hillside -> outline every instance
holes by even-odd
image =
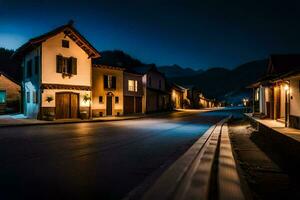
[[[3,48],[0,47],[0,71],[1,71],[15,80],[19,82],[21,81],[22,71],[20,63],[20,61],[12,60],[11,57],[14,52],[13,50],[10,50]]]
[[[128,54],[120,50],[114,50],[112,51],[101,51],[100,53],[101,57],[93,60],[93,64],[100,64],[113,66],[122,67],[136,67],[144,65],[141,61],[132,57]]]
[[[184,76],[171,78],[175,83],[183,85],[193,85],[202,90],[205,95],[210,98],[225,99],[230,98],[238,93],[243,93],[247,94],[247,90],[244,88],[254,82],[265,74],[267,66],[267,60],[260,60],[247,63],[239,66],[232,70],[228,70],[223,68],[212,68],[200,74],[192,76]]]
[[[166,66],[160,66],[159,65],[158,70],[166,75],[166,77],[173,78],[171,77],[187,76],[191,76],[197,74],[203,73],[203,70],[194,70],[190,68],[183,68],[175,64],[174,65]]]

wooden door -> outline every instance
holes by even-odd
[[[272,119],[274,119],[274,88],[270,88],[269,91],[270,105],[269,107],[270,111],[269,117]]]
[[[56,119],[60,119],[69,118],[70,108],[70,94],[68,93],[56,93]]]
[[[133,114],[134,112],[134,97],[132,96],[124,96],[124,114]]]
[[[280,117],[280,112],[281,108],[280,110],[281,103],[281,99],[280,96],[281,98],[280,93],[281,95],[280,87],[276,87],[275,94],[274,93],[275,97],[275,119],[279,119]]]
[[[136,113],[142,113],[142,97],[136,97],[135,100],[135,107]]]
[[[112,96],[107,96],[106,101],[107,99],[106,104],[106,115],[110,116],[111,114],[112,116]]]
[[[79,98],[78,94],[74,93],[71,93],[70,96],[70,118],[78,118],[79,108]]]

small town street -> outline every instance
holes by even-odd
[[[102,122],[56,125],[49,125],[0,128],[0,168],[0,189],[1,199],[85,199],[122,199],[131,191],[140,185],[147,187],[145,180],[152,180],[164,170],[189,148],[209,127],[229,115],[228,110],[218,110],[210,112],[191,111],[177,112],[157,117],[111,122]]]

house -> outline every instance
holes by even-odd
[[[20,111],[21,93],[21,87],[19,83],[7,75],[2,72],[0,72],[0,114],[7,113],[15,113]]]
[[[136,114],[143,113],[143,108],[142,104],[143,100],[143,75],[135,73],[129,70],[125,70],[123,76],[124,76],[124,80],[123,84],[124,88],[123,92],[124,96],[124,115],[132,114]]]
[[[208,99],[201,93],[199,96],[199,100],[200,98],[199,103],[201,108],[208,108],[217,107],[217,102],[214,100]]]
[[[179,109],[181,109],[185,107],[187,103],[184,102],[187,101],[188,101],[187,96],[187,89],[177,84],[173,83],[168,83],[168,85],[169,89],[172,108]]]
[[[170,108],[170,104],[169,93],[167,92],[166,85],[166,81],[165,77],[162,73],[158,71],[155,65],[144,65],[146,66],[137,67],[130,69],[133,71],[138,74],[139,74],[143,75],[142,79],[143,87],[143,99],[142,103],[143,107],[142,112],[145,113],[157,112],[167,110],[171,109]]]
[[[92,76],[92,91],[93,95],[92,100],[92,117],[107,116],[116,116],[123,115],[123,106],[124,102],[123,95],[123,74],[124,68],[115,67],[111,66],[103,65],[93,65]]]
[[[190,108],[197,109],[201,108],[200,107],[200,99],[201,91],[193,86],[187,86],[187,99],[189,100],[190,104]]]
[[[292,55],[271,55],[269,59],[268,68],[266,76],[261,79],[255,83],[250,86],[253,88],[253,114],[262,118],[269,118],[284,123],[286,127],[291,127],[300,129],[300,60],[300,54],[296,54]]]
[[[42,119],[50,115],[57,119],[68,118],[78,118],[81,114],[90,115],[91,104],[90,99],[92,94],[91,90],[92,78],[92,64],[91,59],[101,56],[96,49],[75,29],[72,22],[70,22],[38,37],[31,39],[17,50],[14,56],[22,58],[23,77],[22,86],[24,114],[30,118],[37,118]]]

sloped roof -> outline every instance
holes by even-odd
[[[5,77],[16,84],[20,86],[20,83],[14,79],[4,73],[0,71],[0,77],[1,75]]]
[[[102,68],[106,69],[119,70],[123,71],[126,69],[124,68],[118,67],[106,65],[95,64],[91,65],[95,68]]]
[[[69,37],[80,47],[90,56],[88,57],[95,58],[100,57],[100,53],[85,39],[85,37],[80,34],[74,27],[72,22],[58,27],[51,31],[44,34],[31,39],[20,47],[16,51],[13,56],[21,56],[25,53],[31,50],[45,41],[50,38],[58,34],[59,33],[63,32]]]
[[[134,67],[127,70],[129,70],[133,72],[135,72],[141,74],[145,74],[149,72],[152,68],[152,66],[148,65],[143,65],[145,66]]]
[[[148,73],[149,71],[153,71],[158,73],[164,76],[164,74],[158,71],[157,67],[155,65],[151,64],[147,65],[146,65],[135,67],[127,68],[127,71],[140,74],[144,74],[143,75]]]
[[[187,88],[184,88],[184,87],[177,84],[173,82],[167,81],[167,89],[170,89],[168,90],[173,89],[174,89],[181,92],[185,92],[183,91]]]
[[[271,55],[270,55],[268,67],[267,74],[256,82],[248,86],[247,88],[255,88],[260,86],[258,85],[269,85],[273,82],[279,79],[285,78],[296,74],[300,73],[300,54],[273,54]]]
[[[299,69],[300,69],[300,54],[286,54],[278,55],[280,54],[275,55],[275,54],[270,56],[268,71],[268,74],[282,74]]]

